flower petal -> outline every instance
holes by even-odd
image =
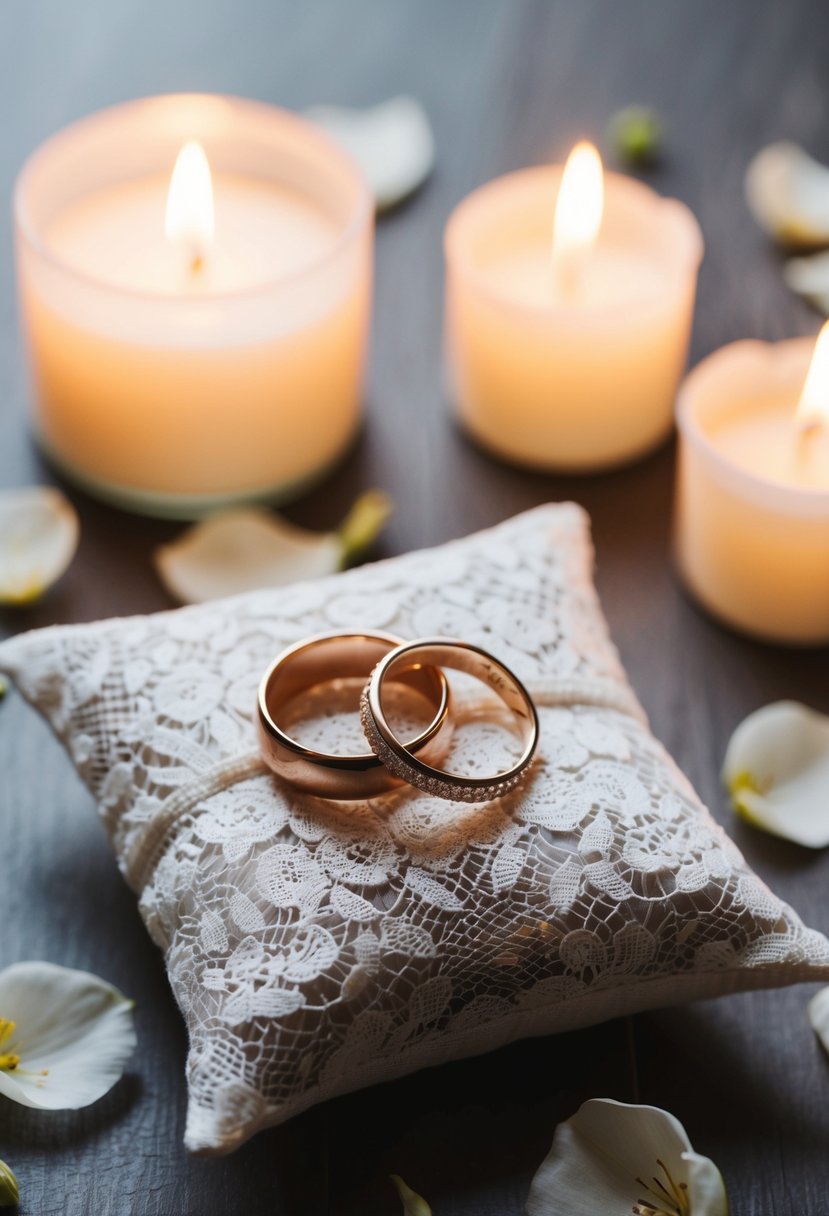
[[[271,512],[256,508],[239,508],[217,514],[193,526],[175,541],[156,550],[154,560],[161,581],[173,597],[184,603],[200,603],[261,588],[279,586],[332,573],[339,568],[340,547],[334,534],[308,531],[297,527]]]
[[[106,1093],[121,1076],[136,1043],[131,1002],[109,984],[93,975],[43,962],[23,962],[0,971],[0,1011],[17,1026],[4,1049],[20,1054],[20,1066],[12,1071],[0,1070],[0,1094],[26,1106],[48,1109],[74,1109],[91,1104]]]
[[[709,1159],[692,1151],[682,1154],[688,1169],[688,1189],[691,1216],[729,1216],[730,1209],[724,1179],[715,1164]]]
[[[529,1216],[597,1216],[628,1216],[640,1199],[648,1199],[647,1186],[672,1185],[658,1163],[664,1163],[674,1183],[699,1197],[699,1207],[691,1206],[695,1216],[727,1216],[728,1204],[721,1178],[718,1189],[713,1181],[717,1172],[712,1163],[694,1153],[683,1126],[669,1113],[654,1107],[623,1104],[609,1099],[593,1099],[583,1104],[572,1118],[558,1126],[550,1153],[533,1179],[526,1210]]]
[[[808,1007],[808,1014],[811,1025],[825,1050],[829,1055],[829,987],[823,987],[810,1001]]]
[[[829,718],[797,702],[781,701],[769,705],[750,715],[739,725],[728,744],[721,777],[730,793],[735,810],[751,823],[772,834],[812,848],[829,846]]]
[[[403,1216],[432,1216],[431,1208],[422,1197],[414,1192],[399,1175],[390,1175],[391,1179],[397,1190],[403,1205]]]
[[[333,574],[355,558],[374,541],[392,509],[387,495],[375,490],[366,492],[355,503],[338,531],[329,533],[299,528],[273,512],[257,508],[240,508],[218,513],[186,530],[178,539],[157,549],[153,558],[161,581],[173,597],[184,603],[199,603],[262,588],[276,587]]]
[[[785,264],[783,274],[787,285],[794,291],[802,296],[820,311],[829,317],[829,253],[824,252],[807,257],[792,258]]]
[[[413,97],[399,96],[371,108],[355,109],[331,106],[314,106],[306,112],[308,118],[326,130],[358,163],[374,196],[377,209],[381,211],[397,204],[414,192],[428,176],[434,163],[434,139],[428,118],[421,104]]]
[[[78,544],[80,527],[76,511],[60,492],[49,487],[29,487],[0,492],[0,603],[21,606],[34,602],[62,575],[72,560]]]
[[[773,238],[785,245],[806,247],[829,244],[829,169],[815,160],[795,143],[779,142],[766,147],[754,157],[747,170],[745,182],[746,197],[749,207],[758,223]]]

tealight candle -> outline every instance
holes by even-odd
[[[542,469],[588,471],[620,464],[641,456],[665,439],[672,426],[675,391],[686,361],[702,238],[689,209],[624,176],[604,173],[592,145],[578,145],[565,167],[539,167],[503,176],[469,195],[451,215],[445,237],[447,350],[450,387],[462,424],[488,449],[517,463]]]
[[[239,99],[202,95],[177,95],[130,102],[79,121],[45,142],[26,163],[16,184],[15,207],[20,304],[33,381],[35,431],[45,451],[70,478],[104,499],[150,513],[187,517],[228,502],[256,498],[282,499],[324,474],[343,452],[358,426],[370,305],[373,209],[366,186],[352,161],[311,124],[272,107]]]
[[[679,393],[678,420],[680,434],[675,541],[679,571],[690,590],[706,608],[732,627],[764,639],[793,644],[819,644],[829,641],[829,324],[817,340],[799,339],[770,344],[746,340],[726,346],[699,364],[687,378]]]

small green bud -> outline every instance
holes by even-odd
[[[642,105],[631,105],[620,110],[613,115],[608,126],[609,138],[620,160],[624,163],[635,166],[651,165],[657,162],[661,153],[664,134],[664,123],[656,111]]]
[[[0,1159],[0,1207],[11,1207],[16,1206],[19,1202],[19,1190],[16,1178],[9,1167]]]

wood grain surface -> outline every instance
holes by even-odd
[[[754,226],[742,202],[742,174],[753,151],[774,138],[792,137],[829,162],[829,16],[824,0],[368,0],[76,0],[4,0],[0,16],[0,194],[8,200],[16,170],[37,142],[70,119],[127,97],[170,90],[204,89],[239,93],[299,108],[322,100],[364,105],[404,91],[422,98],[435,127],[440,164],[422,194],[379,225],[373,350],[365,432],[330,482],[289,510],[296,522],[333,525],[360,488],[377,484],[392,491],[399,507],[378,555],[398,553],[465,534],[542,501],[574,498],[593,515],[599,588],[617,645],[655,729],[761,875],[815,927],[829,931],[829,857],[767,838],[736,822],[726,808],[717,775],[730,731],[747,712],[775,698],[794,697],[829,711],[828,651],[788,652],[733,637],[686,601],[670,568],[669,539],[674,457],[670,446],[635,468],[581,480],[527,474],[498,464],[476,450],[452,425],[441,378],[442,230],[450,208],[471,189],[499,172],[561,156],[581,134],[600,139],[614,109],[635,100],[656,105],[669,124],[668,155],[651,182],[694,208],[706,237],[692,358],[740,336],[772,338],[816,332],[819,319],[782,286],[778,257]],[[39,1115],[0,1101],[0,1155],[16,1168],[30,1216],[208,1216],[242,1212],[275,1216],[391,1216],[401,1209],[386,1176],[398,1171],[431,1201],[436,1216],[517,1216],[558,1121],[591,1095],[663,1104],[683,1120],[696,1147],[722,1166],[736,1216],[829,1214],[829,1069],[806,1023],[807,988],[756,994],[653,1013],[586,1031],[527,1043],[328,1103],[219,1161],[189,1159],[182,1149],[185,1035],[160,963],[110,855],[89,799],[43,724],[12,694],[0,708],[0,964],[41,957],[99,972],[136,999],[140,1047],[126,1078],[102,1102],[79,1114]],[[2,631],[167,607],[148,554],[176,528],[119,514],[72,492],[84,525],[79,557],[55,593],[34,610],[0,618]],[[53,481],[27,436],[25,378],[16,326],[11,235],[0,228],[0,486]]]

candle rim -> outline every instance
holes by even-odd
[[[682,439],[688,441],[716,467],[719,474],[742,483],[750,498],[761,498],[763,506],[768,507],[770,494],[775,494],[796,514],[795,508],[807,505],[814,514],[829,512],[829,488],[797,487],[763,476],[733,462],[718,448],[699,421],[695,399],[703,382],[714,375],[737,355],[753,355],[767,363],[774,359],[774,352],[784,347],[784,354],[809,353],[814,350],[815,338],[807,336],[772,341],[742,339],[723,345],[700,360],[686,375],[678,391],[676,405],[676,423]]]
[[[560,178],[564,168],[563,164],[541,164],[508,172],[481,184],[464,196],[451,211],[445,227],[443,244],[446,269],[457,272],[482,296],[490,302],[537,320],[548,320],[552,317],[580,325],[585,314],[564,304],[554,303],[542,305],[507,299],[498,290],[493,288],[485,272],[481,272],[474,261],[463,248],[463,226],[466,216],[488,195],[494,195],[508,183],[522,180],[527,184],[534,178]],[[604,177],[606,211],[609,197],[620,187],[657,209],[661,217],[672,216],[685,228],[685,250],[678,252],[666,278],[676,279],[688,269],[697,270],[704,256],[704,239],[699,223],[689,206],[676,198],[663,196],[646,184],[627,175],[605,170]],[[589,316],[618,316],[620,309],[626,307],[617,302],[590,306]],[[644,293],[637,301],[658,303],[662,285],[658,289]],[[550,209],[550,234],[552,239],[553,216],[555,199],[553,194]]]
[[[200,92],[173,92],[145,95],[107,106],[72,121],[46,137],[26,157],[15,178],[12,195],[12,211],[17,232],[32,252],[58,272],[97,291],[136,301],[152,301],[160,307],[166,305],[174,308],[208,306],[266,296],[312,276],[342,253],[373,220],[374,206],[369,186],[359,165],[330,135],[311,121],[283,107],[233,94]],[[147,103],[183,104],[216,101],[228,102],[236,110],[256,111],[271,118],[277,117],[287,126],[310,137],[348,173],[356,190],[356,197],[343,224],[339,226],[330,248],[304,265],[290,272],[239,290],[218,292],[194,298],[127,287],[74,266],[61,257],[38,231],[27,209],[25,196],[33,173],[51,152],[68,138],[91,129],[101,121]]]

